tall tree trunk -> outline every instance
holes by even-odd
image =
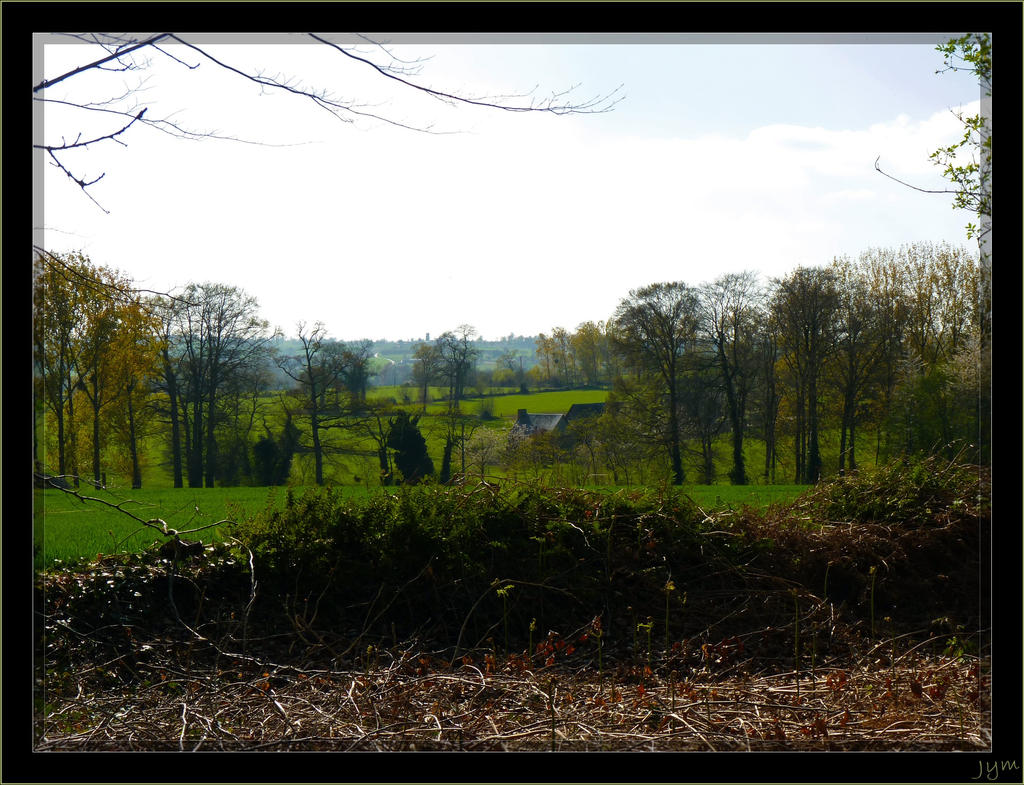
[[[92,465],[94,481],[95,486],[99,488],[101,480],[100,459],[100,401],[98,388],[94,376],[93,389],[93,394],[91,398],[91,403],[93,412],[92,433]]]
[[[181,428],[179,420],[179,400],[176,375],[170,370],[168,354],[165,352],[164,356],[166,365],[165,375],[167,382],[170,410],[171,430],[171,449],[173,484],[173,488],[183,488],[183,475],[181,441]]]
[[[702,436],[702,446],[704,484],[710,485],[714,483],[714,467],[713,438],[710,436]]]
[[[838,462],[838,476],[845,476],[846,447],[847,439],[847,433],[846,414],[844,410],[843,418],[841,422],[839,451]]]
[[[849,464],[849,468],[851,472],[857,469],[855,457],[855,418],[851,416],[849,431],[849,445],[848,450]]]
[[[819,442],[819,428],[817,406],[817,392],[816,381],[813,377],[810,381],[808,393],[808,435],[809,439],[806,478],[806,482],[812,484],[817,483],[820,478],[822,463]]]
[[[203,436],[202,425],[203,421],[201,401],[196,401],[193,405],[193,412],[191,425],[190,446],[188,460],[188,481],[189,487],[198,488],[203,486]]]
[[[214,432],[215,422],[213,400],[212,394],[211,399],[207,409],[205,443],[205,462],[204,481],[205,487],[210,488],[214,487],[217,467],[217,445]]]
[[[451,478],[451,458],[454,442],[450,434],[446,434],[442,458],[442,462],[439,477],[440,483],[445,484],[449,482]]]
[[[73,394],[68,401],[68,424],[70,436],[70,458],[69,465],[70,471],[73,477],[73,483],[76,490],[79,486],[78,444],[78,430],[74,416],[74,411]]]
[[[128,387],[127,406],[129,430],[129,448],[132,465],[132,489],[142,489],[142,484],[141,471],[139,461],[137,445],[137,438],[132,397],[133,384]]]
[[[735,387],[736,370],[730,366],[720,341],[718,352],[719,365],[722,371],[728,411],[732,432],[733,465],[729,475],[731,483],[735,485],[746,485],[748,481],[745,470],[745,463],[743,453],[743,405]]]
[[[679,428],[677,395],[674,380],[670,387],[669,394],[670,414],[669,418],[670,440],[669,448],[674,485],[682,485],[685,480],[685,474],[682,466]]]
[[[764,399],[765,464],[764,469],[764,480],[774,483],[775,479],[776,447],[776,428],[778,405],[775,394],[774,380],[770,376],[766,381],[766,387]]]
[[[62,476],[66,474],[65,426],[64,417],[64,402],[62,401],[56,413],[57,425],[57,436],[58,440],[57,444],[58,452],[58,473]]]
[[[838,462],[838,472],[839,476],[844,476],[846,467],[847,455],[848,451],[847,446],[848,432],[852,426],[852,413],[855,403],[852,399],[852,394],[851,385],[847,385],[844,391],[843,403],[840,426],[840,440]]]
[[[323,470],[323,450],[320,440],[319,429],[320,431],[319,422],[316,411],[311,412],[311,435],[313,446],[315,473],[315,481],[318,486],[324,485]]]
[[[798,381],[796,408],[794,445],[795,457],[795,471],[794,482],[798,484],[804,483],[805,454],[804,429],[805,425],[804,420],[805,408],[802,384]]]
[[[748,484],[748,480],[745,469],[745,461],[743,451],[743,429],[742,416],[737,416],[734,412],[731,417],[733,457],[733,466],[730,472],[730,480],[733,485],[744,485]]]
[[[460,471],[464,477],[466,473],[465,448],[466,443],[465,432],[465,422],[461,422],[460,449]]]

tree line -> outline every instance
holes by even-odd
[[[610,472],[615,482],[656,478],[682,484],[690,465],[704,483],[717,478],[717,444],[724,438],[730,449],[729,482],[775,481],[781,464],[797,483],[816,482],[825,470],[821,431],[839,432],[838,455],[830,456],[829,471],[853,470],[866,449],[878,460],[896,454],[973,447],[976,460],[987,463],[989,425],[979,404],[990,374],[981,364],[988,287],[976,258],[949,244],[916,243],[895,249],[875,249],[819,267],[802,267],[766,283],[753,272],[729,273],[695,286],[681,281],[652,284],[629,292],[609,319],[537,336],[535,363],[527,370],[511,350],[500,358],[491,378],[501,385],[609,388],[604,415],[572,424],[571,440],[500,438],[460,405],[474,379],[477,359],[473,326],[463,325],[417,347],[409,390],[423,405],[418,414],[366,395],[371,373],[370,341],[331,341],[323,324],[298,323],[300,351],[282,354],[273,347],[279,335],[260,315],[257,301],[235,286],[191,283],[175,296],[140,291],[123,273],[93,263],[81,253],[37,253],[34,262],[34,470],[101,483],[107,469],[132,478],[132,487],[141,487],[144,454],[156,445],[176,487],[284,483],[296,453],[311,456],[314,483],[325,483],[333,456],[356,456],[373,464],[383,484],[436,476],[421,429],[434,433],[443,450],[437,477],[444,482],[473,464],[546,468],[567,460],[585,467],[577,479]],[[746,445],[752,438],[764,445],[764,464],[749,467]],[[445,390],[442,412],[426,414],[431,387]],[[289,390],[272,389],[275,368],[290,380]]]
[[[592,423],[593,436],[605,452],[604,465],[625,468],[650,460],[667,464],[669,480],[678,484],[686,480],[684,455],[698,465],[702,483],[716,480],[716,443],[724,435],[730,446],[729,482],[746,485],[754,475],[775,483],[782,450],[794,483],[815,483],[823,474],[822,428],[839,433],[835,472],[857,469],[858,455],[869,449],[875,462],[901,453],[969,450],[977,462],[988,462],[990,423],[983,405],[991,372],[980,348],[989,340],[990,284],[981,265],[964,249],[944,244],[916,243],[893,249],[871,249],[854,258],[841,257],[822,267],[799,267],[787,275],[764,282],[753,272],[728,273],[694,287],[682,281],[654,284],[631,291],[606,323],[583,323],[575,334],[557,329],[538,338],[538,369],[552,369],[550,378],[611,385],[605,421]],[[752,436],[764,445],[764,465],[748,467],[744,443]],[[867,431],[875,440],[865,447],[857,438]]]

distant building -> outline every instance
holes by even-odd
[[[542,432],[560,431],[565,429],[565,414],[539,413],[529,414],[526,409],[518,409],[516,422],[513,427],[529,435]]]
[[[566,413],[528,413],[526,409],[519,409],[513,429],[531,435],[538,433],[553,432],[564,433],[570,422],[583,418],[600,416],[603,412],[605,407],[605,403],[588,403],[586,404],[573,404]]]

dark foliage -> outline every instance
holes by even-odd
[[[298,443],[299,431],[289,414],[280,435],[275,438],[268,428],[267,435],[260,438],[253,447],[253,472],[258,486],[276,486],[285,484],[290,473],[292,460]]]
[[[419,415],[411,416],[401,409],[389,422],[390,428],[386,446],[395,451],[394,462],[401,475],[401,483],[408,485],[415,484],[433,475],[434,469],[433,462],[428,453],[426,441],[418,427]]]

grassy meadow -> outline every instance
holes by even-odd
[[[34,490],[35,565],[37,569],[84,558],[93,559],[99,554],[136,553],[164,540],[160,534],[129,517],[125,512],[146,520],[159,517],[172,528],[183,530],[201,527],[223,520],[243,520],[267,508],[283,509],[289,489],[283,487],[183,488],[145,488],[137,490],[98,491],[82,487],[78,493],[101,501],[82,501],[62,490]],[[726,509],[740,509],[745,505],[760,509],[794,500],[808,486],[788,485],[762,486],[690,485],[683,489],[703,511],[708,512]],[[184,537],[209,543],[224,541],[230,536],[228,525],[221,525]],[[397,493],[398,489],[360,486],[341,486],[343,494],[363,496],[374,493]],[[304,492],[305,486],[293,486],[290,490],[298,497]],[[123,512],[110,505],[120,505]],[[617,490],[611,486],[600,490]]]
[[[59,489],[34,490],[34,538],[36,549],[36,568],[52,565],[57,559],[63,562],[105,554],[139,552],[164,539],[161,534],[131,518],[126,512],[145,520],[160,518],[171,528],[184,530],[202,527],[225,519],[236,520],[247,518],[268,507],[282,508],[288,489],[263,487],[203,488],[145,488],[137,490],[99,491],[82,486],[78,493],[89,500],[83,501]],[[221,525],[184,537],[209,542],[224,541],[229,535],[228,526]],[[365,488],[353,487],[345,491],[355,494],[366,494]],[[120,505],[120,511],[109,505]]]

